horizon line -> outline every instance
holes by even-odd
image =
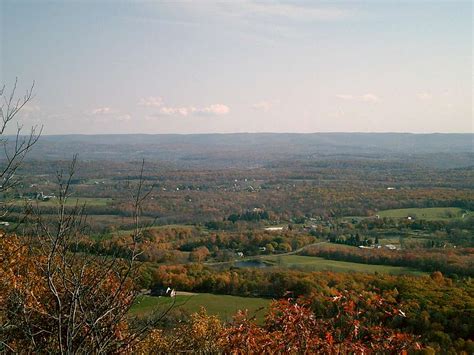
[[[474,132],[394,132],[390,131],[384,132],[373,132],[353,131],[349,132],[341,131],[315,132],[273,132],[264,131],[260,132],[211,132],[189,133],[65,133],[45,134],[41,134],[41,136],[102,136],[114,136],[137,135],[145,135],[149,136],[160,135],[178,135],[182,136],[191,135],[255,135],[261,134],[274,135],[283,135],[287,134],[298,135],[332,134],[365,134],[382,135],[387,134],[410,135],[474,135]],[[15,136],[13,133],[6,136]]]

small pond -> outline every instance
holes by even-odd
[[[269,267],[269,265],[259,260],[249,260],[245,261],[240,261],[235,263],[234,265],[237,267],[258,268],[264,268]]]

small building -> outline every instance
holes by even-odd
[[[283,227],[267,227],[263,229],[266,231],[281,231],[285,228]]]
[[[172,289],[168,287],[166,291],[166,292],[165,296],[170,297],[175,297],[176,295],[176,290],[174,289]]]
[[[154,296],[163,297],[175,297],[176,295],[176,290],[169,287],[163,288],[165,287],[157,287],[159,288],[155,288],[151,289],[150,294],[150,295]]]
[[[42,193],[44,192],[38,192],[35,197],[37,200],[44,201],[50,201],[48,200],[52,199],[57,197],[53,194],[49,195]]]

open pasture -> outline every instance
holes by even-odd
[[[271,300],[262,298],[242,297],[227,295],[219,295],[206,293],[188,294],[183,295],[178,293],[176,297],[176,302],[174,307],[183,309],[190,313],[200,312],[201,306],[205,308],[208,314],[215,315],[225,321],[230,321],[238,310],[248,310],[250,316],[256,314],[258,320],[262,320],[269,304]],[[145,316],[150,314],[155,311],[165,311],[172,303],[174,298],[148,296],[144,295],[139,298],[137,302],[132,308],[130,314],[137,316]]]
[[[411,217],[415,219],[432,220],[442,220],[459,219],[466,218],[471,212],[455,207],[436,207],[432,208],[417,208],[395,209],[380,211],[376,214],[381,217],[398,218],[406,218]]]
[[[319,257],[295,255],[285,255],[283,256],[270,256],[265,258],[268,262],[272,262],[274,266],[299,269],[307,271],[322,271],[345,272],[384,273],[397,275],[404,274],[419,275],[423,273],[407,267],[403,267],[384,265],[374,265],[341,261],[330,260]]]

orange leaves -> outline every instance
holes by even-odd
[[[216,353],[221,352],[222,336],[223,324],[216,316],[208,315],[203,308],[201,311],[192,315],[189,321],[181,325],[169,332],[164,332],[163,330],[155,329],[142,341],[132,350],[141,354],[160,353],[195,352],[210,353]]]
[[[350,300],[346,303],[345,303],[343,307],[344,307],[344,311],[350,313],[348,312],[353,313],[355,309],[355,305],[354,301]]]
[[[112,338],[118,341],[125,338],[128,333],[128,324],[116,315],[126,311],[133,301],[132,282],[120,277],[120,268],[116,269],[107,268],[97,260],[91,259],[85,264],[83,255],[72,255],[67,249],[55,255],[47,253],[47,247],[35,247],[34,240],[12,236],[0,236],[0,335],[8,346],[24,351],[41,352],[56,352],[67,343],[69,349],[90,343],[93,331],[95,337]]]
[[[334,343],[334,339],[331,333],[329,332],[327,332],[325,336],[325,340],[328,344],[328,345],[332,347]]]
[[[216,317],[207,315],[204,310],[191,316],[189,321],[168,332],[155,331],[140,344],[137,350],[142,353],[166,353],[191,352],[241,354],[272,353],[305,354],[324,353],[328,354],[343,353],[395,353],[420,348],[413,336],[389,328],[380,321],[371,320],[373,311],[371,307],[380,308],[381,314],[386,305],[381,298],[381,303],[367,301],[378,297],[364,294],[358,295],[346,292],[328,300],[334,307],[335,313],[326,315],[315,313],[310,306],[310,300],[301,300],[283,299],[272,302],[264,324],[260,325],[245,312],[239,311],[232,322],[226,325],[220,322]]]
[[[133,350],[134,353],[141,354],[145,355],[153,353],[167,352],[167,349],[170,349],[171,346],[168,338],[164,335],[162,330],[158,329],[153,329],[147,336],[147,337],[138,344]]]
[[[189,260],[193,262],[202,262],[206,260],[206,259],[210,254],[208,248],[204,247],[200,247],[195,249],[189,254]]]
[[[314,313],[309,307],[307,301],[301,300],[297,302],[287,299],[272,302],[264,327],[257,326],[254,321],[247,319],[245,313],[238,314],[233,323],[224,330],[225,338],[224,351],[231,353],[256,353],[267,352],[304,353],[363,352],[371,352],[375,349],[382,352],[399,351],[403,349],[410,349],[416,346],[413,336],[395,331],[385,326],[373,325],[359,309],[361,304],[353,300],[354,295],[346,293],[331,299],[339,311],[331,317],[323,317]]]
[[[271,337],[271,335],[262,328],[256,325],[254,321],[248,319],[246,312],[239,311],[234,318],[234,322],[229,326],[225,328],[222,335],[223,341],[222,345],[224,352],[235,354],[244,354],[262,352],[270,350],[273,343]]]

